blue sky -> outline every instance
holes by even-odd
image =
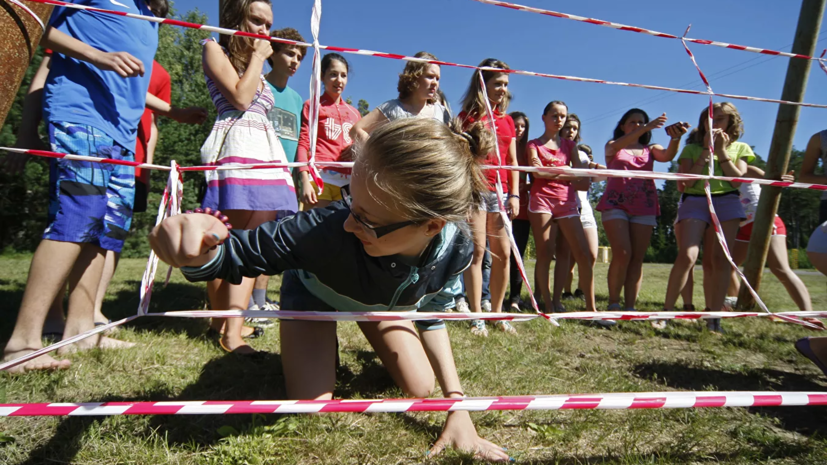
[[[325,44],[411,55],[425,49],[443,60],[475,65],[490,56],[505,61],[511,68],[618,81],[700,89],[704,87],[680,42],[502,8],[467,0],[363,0],[347,2],[324,1],[319,42]],[[789,51],[792,45],[801,2],[776,0],[667,2],[661,0],[552,2],[541,0],[521,0],[517,3],[628,24],[680,35],[692,23],[691,37]],[[514,97],[509,111],[522,111],[532,119],[531,138],[543,133],[540,117],[546,102],[562,99],[583,121],[583,140],[595,149],[596,159],[603,160],[601,147],[610,137],[619,117],[628,109],[639,106],[653,117],[666,112],[671,122],[688,121],[695,126],[708,98],[605,85],[568,82],[529,76],[511,76],[510,89]],[[789,59],[698,45],[689,45],[716,92],[772,98],[780,98]],[[346,55],[352,66],[346,96],[369,101],[371,108],[396,96],[396,80],[405,62],[381,58]],[[734,100],[745,122],[745,134],[742,139],[766,159],[779,105]],[[274,0],[274,28],[295,27],[310,41],[310,16],[313,0]],[[827,110],[802,108],[794,146],[803,149],[811,135],[827,127]],[[443,67],[441,86],[455,110],[472,74],[467,69]],[[813,63],[805,101],[827,104],[827,75]],[[174,7],[180,12],[196,8],[208,14],[210,24],[218,25],[218,1],[177,0]],[[289,84],[305,98],[309,96],[310,60],[306,60]],[[666,144],[667,135],[658,129],[653,140]],[[817,45],[818,53],[827,46],[827,34]],[[663,171],[667,165],[657,164],[656,170]]]

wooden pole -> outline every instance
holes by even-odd
[[[763,186],[756,214],[746,262],[744,266],[744,274],[755,290],[759,290],[770,243],[772,226],[777,212],[782,188]],[[767,162],[765,179],[780,179],[781,175],[787,172],[796,127],[801,107],[792,105],[780,105]],[[827,0],[803,0],[801,8],[792,51],[797,53],[813,56]],[[811,64],[811,60],[790,59],[781,99],[791,101],[802,102],[804,97]],[[748,308],[754,306],[754,300],[745,286],[741,286],[738,301],[738,308]]]
[[[0,0],[0,29],[4,35],[0,52],[0,108],[0,128],[4,123],[7,115],[13,103],[30,62],[34,55],[42,36],[43,30],[36,20],[18,6],[4,0]],[[54,6],[36,3],[24,2],[43,22],[47,24]]]

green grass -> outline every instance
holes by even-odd
[[[558,329],[539,319],[518,326],[519,337],[509,337],[494,330],[487,340],[471,336],[465,323],[448,323],[461,380],[468,395],[510,395],[682,390],[827,390],[827,384],[817,368],[794,351],[794,340],[814,333],[794,326],[755,319],[724,322],[727,334],[720,338],[707,334],[698,323],[678,322],[659,332],[642,322],[624,322],[611,331],[566,321]],[[440,432],[444,414],[376,414],[177,416],[0,418],[0,464],[78,463],[195,464],[335,463],[425,463],[424,453]],[[504,446],[521,463],[552,464],[635,464],[720,463],[827,464],[827,407],[792,407],[786,408],[524,412],[489,412],[471,414],[482,436]],[[0,402],[88,402],[111,401],[285,399],[277,330],[271,329],[253,345],[270,353],[262,360],[254,361],[226,354],[204,335],[207,321],[146,317],[121,330],[118,337],[141,344],[135,349],[119,351],[93,351],[73,356],[70,371],[12,376],[0,373]],[[339,327],[341,363],[335,395],[342,398],[397,397],[401,395],[354,324],[346,322]],[[9,337],[25,283],[30,257],[0,258],[0,342]],[[144,261],[123,259],[103,311],[112,318],[134,314],[138,303],[138,287]],[[176,272],[169,286],[154,293],[152,311],[202,308],[206,297],[203,285],[191,285]],[[658,310],[664,294],[670,265],[646,265],[639,309]],[[762,293],[772,310],[794,310],[794,305],[774,276],[765,275]],[[819,310],[827,301],[827,279],[818,275],[803,275]],[[605,307],[605,265],[597,265],[598,306]],[[451,451],[432,463],[472,463],[468,457]],[[276,297],[280,280],[271,280],[271,297]]]

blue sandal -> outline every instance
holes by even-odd
[[[814,353],[810,345],[809,336],[798,340],[794,345],[798,352],[807,358],[811,361],[827,376],[827,367]]]

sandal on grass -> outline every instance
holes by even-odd
[[[483,337],[488,337],[488,331],[485,322],[482,320],[472,320],[471,332],[472,334]]]
[[[495,326],[502,331],[508,334],[516,335],[517,333],[516,329],[509,322],[504,320],[500,320],[495,323]]]

